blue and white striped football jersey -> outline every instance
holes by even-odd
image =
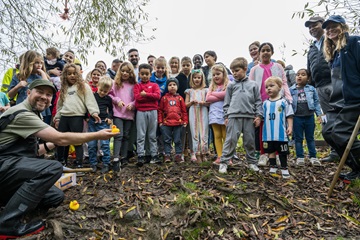
[[[294,115],[292,107],[290,103],[284,98],[280,98],[279,100],[273,101],[269,100],[265,100],[263,104],[264,116],[264,121],[262,139],[264,141],[289,141],[286,133],[287,125],[286,118],[292,115]]]

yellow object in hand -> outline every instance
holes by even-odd
[[[112,133],[119,133],[120,131],[121,130],[117,128],[116,125],[112,125]]]
[[[80,206],[80,204],[75,200],[71,201],[70,200],[69,208],[74,211],[78,210]]]

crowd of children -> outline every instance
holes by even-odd
[[[137,166],[141,167],[144,163],[184,162],[188,147],[190,151],[190,161],[196,163],[210,160],[209,147],[212,140],[215,153],[214,164],[219,165],[219,173],[226,173],[236,153],[238,140],[242,134],[246,160],[251,170],[259,171],[258,165],[263,166],[270,162],[270,173],[276,173],[279,164],[283,178],[291,177],[287,167],[288,144],[289,136],[293,133],[295,144],[297,165],[304,166],[303,135],[305,135],[312,165],[321,165],[316,156],[314,137],[315,120],[314,115],[321,116],[321,110],[317,94],[314,87],[308,84],[310,77],[307,69],[300,69],[296,76],[296,83],[289,88],[284,71],[281,65],[271,60],[274,50],[271,43],[262,43],[258,48],[260,63],[254,65],[249,72],[247,59],[241,57],[234,59],[230,65],[231,72],[221,63],[216,62],[217,57],[214,51],[206,51],[204,57],[200,54],[195,54],[193,58],[185,57],[171,57],[168,63],[164,57],[156,58],[152,55],[148,57],[149,64],[145,63],[138,66],[137,49],[131,49],[132,57],[129,50],[129,63],[115,59],[112,63],[112,67],[107,70],[105,61],[99,60],[84,80],[81,73],[81,65],[77,64],[74,52],[68,51],[61,56],[56,48],[47,48],[45,57],[34,51],[28,51],[22,55],[19,72],[14,75],[6,95],[2,94],[0,100],[0,113],[10,107],[9,98],[16,98],[17,103],[25,100],[27,87],[34,79],[43,78],[53,82],[58,91],[54,97],[52,113],[53,117],[49,122],[60,131],[81,132],[85,131],[92,132],[115,125],[120,129],[120,134],[114,138],[112,154],[109,141],[94,141],[87,143],[87,149],[90,165],[95,173],[98,167],[98,156],[101,155],[103,173],[109,172],[111,166],[114,171],[118,171],[129,162],[128,152],[134,147],[130,136],[135,135],[136,142]],[[75,146],[77,168],[83,166],[84,149],[82,145]],[[58,147],[56,158],[67,165],[68,147]],[[260,161],[256,156],[256,150],[262,151]],[[256,146],[255,141],[260,142],[260,148]],[[277,154],[280,163],[275,163]],[[204,58],[207,66],[202,66]],[[44,117],[50,114],[45,112]]]

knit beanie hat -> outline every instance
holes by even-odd
[[[166,85],[168,88],[169,83],[174,82],[176,83],[177,87],[179,87],[179,83],[177,79],[175,78],[169,78],[167,81]]]

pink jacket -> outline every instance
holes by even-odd
[[[109,95],[112,99],[113,107],[113,116],[116,117],[127,120],[134,120],[135,110],[135,102],[133,88],[134,90],[134,84],[131,84],[127,82],[124,82],[122,88],[117,88],[115,84],[113,86],[110,92],[109,91]],[[120,108],[117,104],[121,101],[125,102],[125,106]],[[130,105],[133,107],[131,111],[127,110],[126,106]]]

